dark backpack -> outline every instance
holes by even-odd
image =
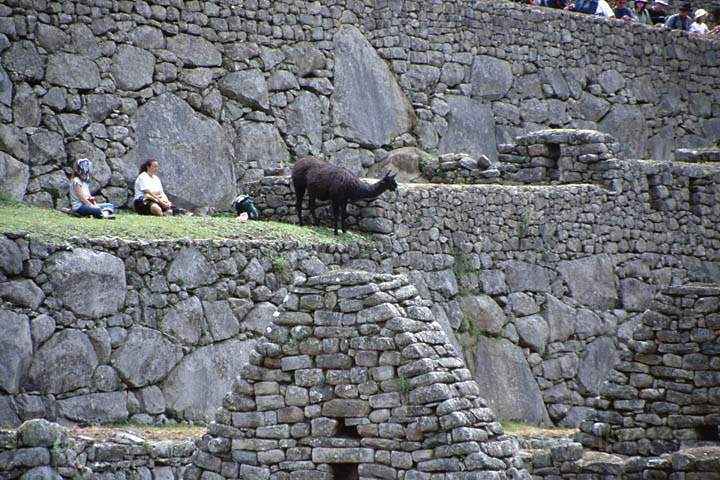
[[[252,220],[257,220],[259,217],[259,213],[255,204],[253,198],[247,195],[240,195],[233,200],[233,205],[238,215],[244,212],[248,214],[248,218]]]
[[[575,5],[575,11],[577,12],[589,14],[595,14],[597,10],[598,4],[598,0],[576,0]]]

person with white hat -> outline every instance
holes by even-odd
[[[649,25],[653,25],[649,10],[646,8],[647,0],[635,0],[635,16],[638,22],[644,24]]]
[[[707,34],[709,29],[706,23],[709,13],[701,8],[696,10],[694,14],[694,22],[690,26],[690,32],[701,34]]]
[[[660,24],[664,24],[667,18],[667,7],[670,5],[664,0],[655,0],[653,6],[649,11],[652,21],[654,25]]]

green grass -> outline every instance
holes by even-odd
[[[128,211],[120,210],[114,220],[103,220],[91,218],[78,218],[53,209],[41,208],[0,197],[0,232],[14,232],[25,231],[30,237],[51,241],[65,241],[73,237],[93,238],[106,237],[113,237],[126,240],[168,240],[185,238],[192,239],[225,239],[283,241],[291,240],[307,244],[327,243],[342,244],[368,240],[360,234],[349,232],[335,236],[330,228],[320,227],[300,226],[270,221],[254,221],[240,222],[233,216],[226,215],[210,217],[192,216],[166,217],[141,216]]]

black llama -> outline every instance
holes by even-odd
[[[345,168],[333,165],[313,156],[307,156],[297,161],[292,170],[292,179],[296,196],[296,207],[300,225],[303,225],[302,210],[302,202],[306,189],[309,196],[309,207],[314,224],[319,226],[319,222],[315,214],[315,199],[332,201],[334,235],[338,234],[337,220],[340,213],[342,231],[345,232],[346,208],[348,202],[363,199],[369,199],[377,197],[387,190],[395,191],[397,187],[395,176],[388,173],[379,181],[371,185],[359,179],[351,172]]]

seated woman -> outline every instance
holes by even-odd
[[[139,215],[173,216],[173,208],[172,204],[165,194],[160,179],[157,174],[159,170],[159,164],[157,160],[153,159],[149,159],[140,166],[140,172],[135,182],[135,192],[133,204],[135,210]]]
[[[92,169],[92,162],[86,158],[81,158],[75,162],[72,175],[71,174],[69,192],[71,203],[72,212],[80,216],[92,216],[98,218],[114,218],[115,206],[110,203],[105,203],[97,204],[95,198],[91,195],[88,183]]]

